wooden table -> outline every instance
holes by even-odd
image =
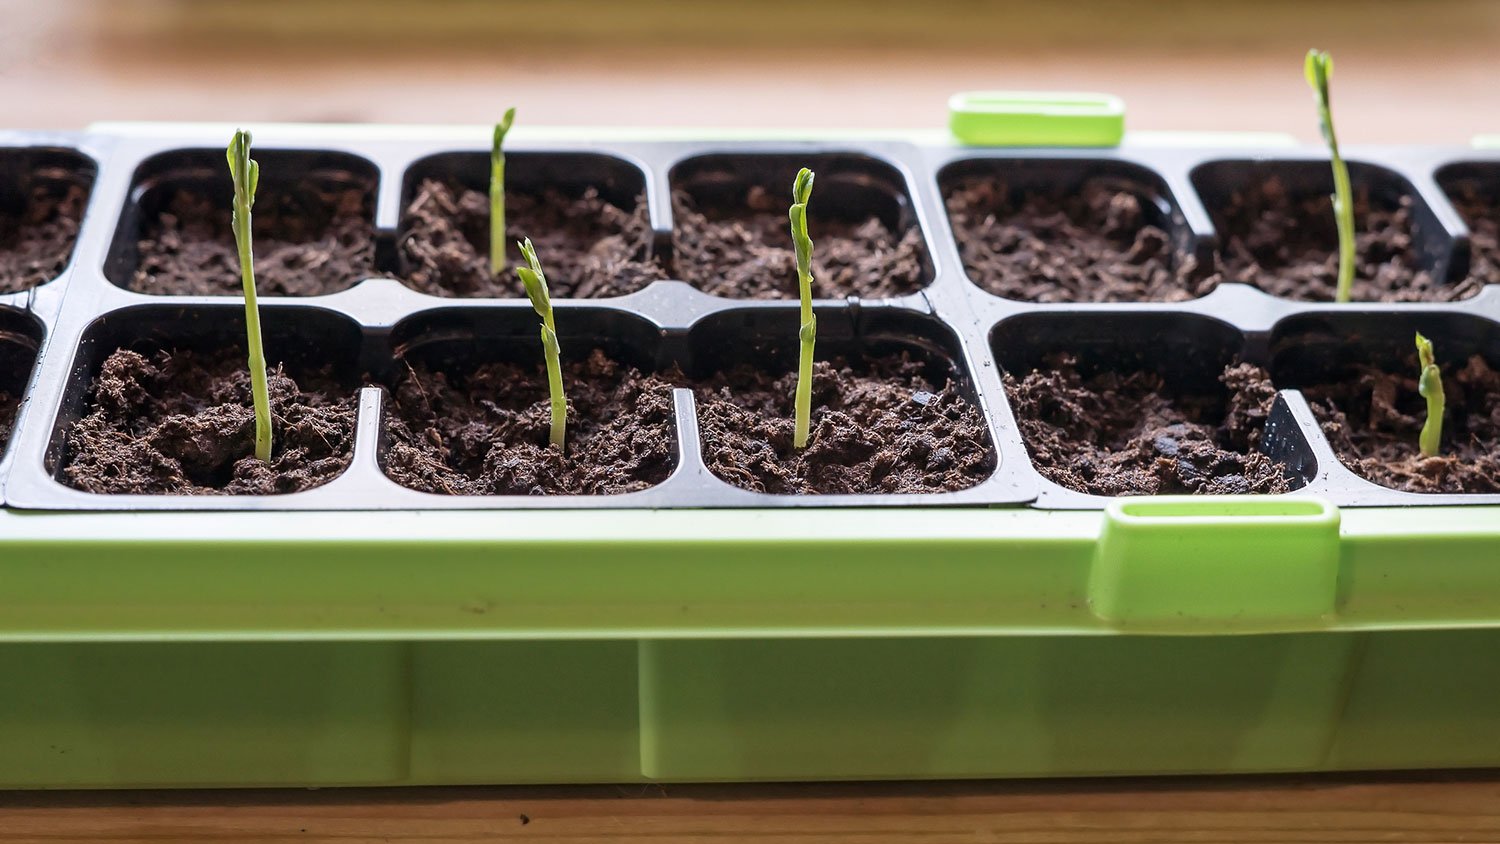
[[[554,0],[548,4],[447,0],[438,16],[426,4],[385,0],[112,0],[0,0],[0,126],[73,129],[99,119],[267,120],[486,123],[513,102],[532,123],[840,127],[930,127],[942,125],[946,94],[966,88],[1107,89],[1127,98],[1132,128],[1282,131],[1315,141],[1315,116],[1301,73],[1302,52],[1316,44],[1337,56],[1333,101],[1343,142],[1463,142],[1478,132],[1500,132],[1500,88],[1496,73],[1500,4],[1457,2],[1150,2],[979,3],[972,0],[761,0],[751,3]],[[0,841],[422,841],[589,841],[1016,842],[1228,842],[1500,841],[1500,774],[1401,774],[1382,776],[893,784],[34,794],[0,794]]]
[[[1266,842],[1272,844],[1367,842],[1500,842],[1500,773],[1415,775],[984,782],[979,783],[477,788],[230,792],[35,793],[0,795],[0,842],[283,842],[423,842],[537,841],[558,844],[616,841],[663,842],[708,841],[865,844],[914,841],[923,844],[1171,844],[1175,842]]]

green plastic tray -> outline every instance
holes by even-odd
[[[1301,771],[1500,765],[1500,506],[1337,506],[1313,495],[1266,498],[1135,498],[1100,507],[999,507],[327,512],[0,512],[0,787],[299,786],[678,780],[921,778]],[[280,127],[284,137],[452,138],[480,149],[483,130]],[[1140,136],[1121,148],[1171,149],[1194,139]],[[532,139],[598,137],[588,132],[528,130]],[[99,126],[102,136],[164,127]],[[950,138],[913,135],[922,144],[949,145]]]

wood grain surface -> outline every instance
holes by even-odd
[[[1344,142],[1463,142],[1478,132],[1500,132],[1500,4],[1475,0],[1334,2],[980,2],[976,0],[762,0],[742,3],[557,0],[546,2],[339,0],[0,0],[0,127],[75,128],[103,119],[352,121],[486,123],[514,102],[527,122],[563,125],[620,124],[708,126],[927,127],[941,125],[947,93],[970,88],[1103,89],[1127,98],[1132,128],[1282,131],[1315,140],[1314,113],[1301,76],[1301,53],[1316,44],[1337,56],[1333,98]],[[472,842],[737,841],[968,844],[1110,842],[1500,842],[1500,773],[1433,773],[1349,776],[896,784],[0,794],[0,842]]]
[[[544,842],[566,844],[619,841],[666,842],[732,841],[795,844],[917,842],[924,844],[1170,844],[1177,842],[1263,842],[1279,844],[1343,844],[1347,842],[1500,842],[1500,773],[1470,773],[1343,776],[986,782],[706,786],[627,786],[222,792],[25,793],[0,796],[0,842],[342,842]]]

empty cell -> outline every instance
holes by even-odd
[[[1438,171],[1437,180],[1469,229],[1469,248],[1467,272],[1461,284],[1467,289],[1477,285],[1500,284],[1500,163],[1487,162],[1449,164]]]
[[[59,148],[0,148],[0,294],[31,289],[56,279],[70,262],[96,174],[96,165],[79,152]]]
[[[1266,370],[1240,360],[1244,340],[1234,327],[1210,318],[1176,314],[1034,314],[1003,320],[992,333],[992,347],[1003,369],[1006,392],[1033,464],[1045,478],[1071,490],[1096,495],[1283,493],[1302,485],[1309,479],[1268,454],[1283,450],[1265,439],[1266,423],[1276,405],[1276,391]]]
[[[973,283],[997,296],[1029,303],[1183,301],[1210,293],[1217,280],[1193,255],[1193,237],[1162,178],[1144,167],[1105,159],[971,159],[950,164],[939,175],[939,184],[966,273]]]

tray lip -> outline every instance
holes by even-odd
[[[251,513],[223,513],[209,521],[189,512],[90,513],[0,512],[0,642],[283,641],[547,640],[1142,635],[1092,613],[1086,587],[1107,521],[1099,511],[1043,512],[1020,509],[920,511],[867,508],[832,511],[786,510],[523,512],[410,511],[278,514],[277,528]],[[1500,539],[1500,507],[1358,509],[1339,511],[1336,609],[1326,616],[1271,621],[1256,627],[1210,621],[1145,635],[1248,635],[1362,631],[1500,628],[1500,570],[1493,565]]]

